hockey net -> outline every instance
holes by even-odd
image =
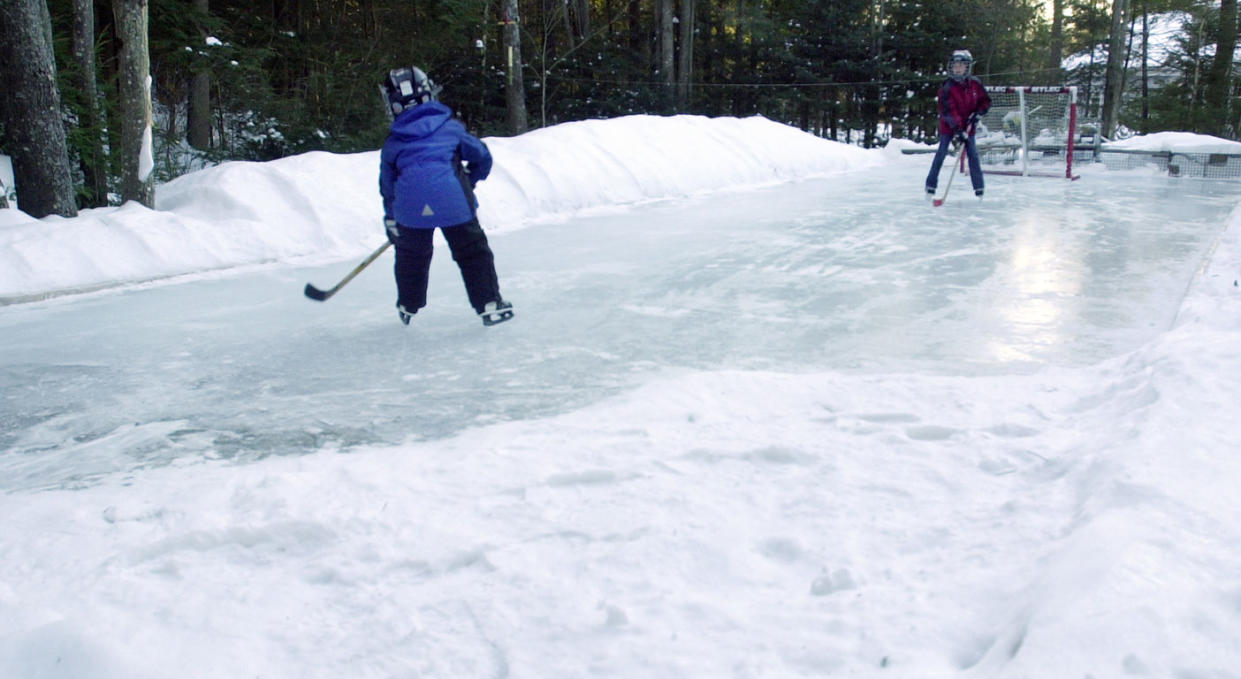
[[[1078,178],[1073,172],[1073,156],[1077,130],[1076,87],[1046,86],[987,86],[987,91],[991,99],[991,108],[979,122],[975,138],[985,173],[1051,177]]]

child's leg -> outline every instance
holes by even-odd
[[[968,136],[966,142],[966,150],[972,184],[976,194],[984,189],[984,176],[981,167],[975,139],[973,136]]]
[[[494,258],[486,237],[476,218],[463,224],[442,228],[441,230],[460,269],[470,303],[478,313],[482,313],[487,302],[500,301],[498,278],[494,264]]]
[[[426,298],[429,268],[433,253],[433,229],[413,229],[398,227],[396,236],[389,234],[389,238],[395,246],[395,262],[394,271],[398,292],[398,305],[411,314],[426,306]]]
[[[933,192],[937,189],[939,175],[950,144],[953,136],[941,134],[939,137],[939,145],[934,157],[925,185],[928,192]]]

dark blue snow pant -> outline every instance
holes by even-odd
[[[468,222],[440,229],[460,270],[470,303],[479,314],[487,303],[501,300],[493,253],[476,217]],[[399,225],[394,231],[388,230],[388,236],[396,250],[394,271],[398,292],[398,304],[409,314],[425,307],[430,265],[432,259],[434,228],[407,228]]]
[[[942,165],[954,135],[948,134],[939,134],[939,145],[933,160],[931,168],[926,180],[926,188],[933,193],[936,189]],[[976,193],[984,189],[984,180],[974,137],[967,135],[965,146],[970,171],[971,181]]]

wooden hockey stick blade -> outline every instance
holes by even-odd
[[[356,276],[376,259],[391,245],[391,241],[385,241],[384,244],[372,253],[339,282],[333,287],[325,291],[319,289],[309,283],[305,286],[304,291],[305,296],[313,300],[320,301],[325,301],[333,295]]]
[[[958,157],[964,145],[959,143],[954,143],[952,149],[954,156],[953,166],[949,176],[949,180],[946,186],[943,196],[938,198],[933,198],[932,203],[934,207],[939,207],[943,205],[950,190],[951,190],[952,182],[957,172],[956,166]]]

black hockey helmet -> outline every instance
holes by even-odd
[[[431,81],[424,71],[416,67],[402,67],[389,71],[381,86],[386,99],[388,110],[393,116],[398,115],[408,109],[436,99],[441,89]]]

